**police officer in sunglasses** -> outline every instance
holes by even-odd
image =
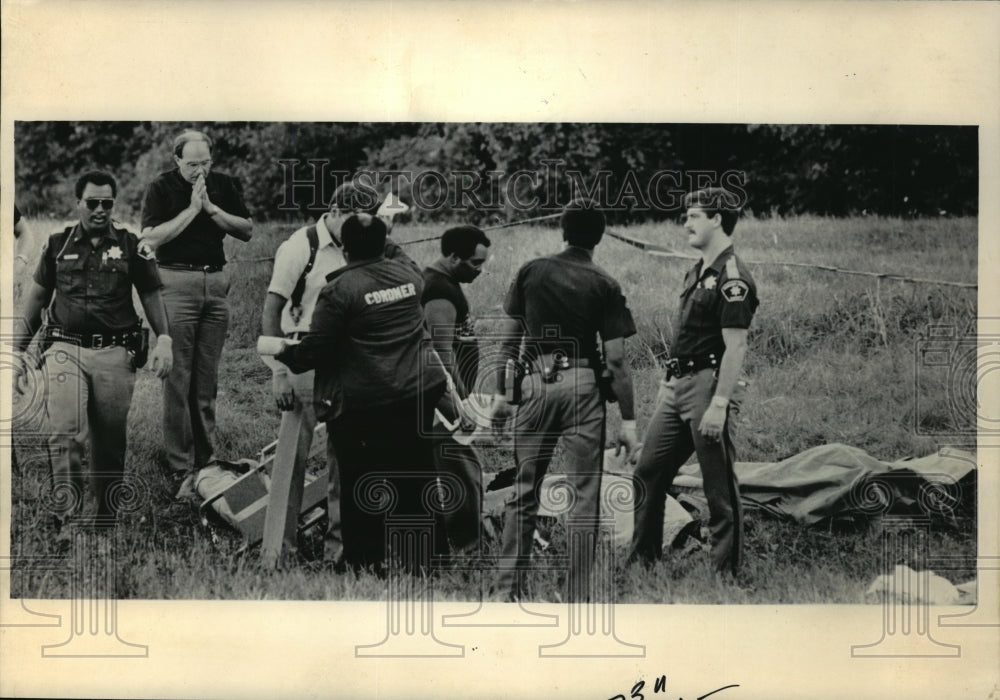
[[[125,462],[127,417],[134,388],[136,367],[144,363],[144,335],[132,299],[132,287],[137,290],[145,315],[158,339],[149,357],[150,368],[162,379],[173,367],[172,345],[160,290],[162,286],[151,252],[133,233],[114,224],[111,218],[118,186],[110,173],[90,170],[75,183],[79,221],[50,236],[39,261],[25,304],[24,321],[28,331],[14,342],[20,360],[15,366],[15,390],[24,394],[28,378],[23,353],[39,330],[43,310],[48,309],[48,320],[39,342],[43,351],[40,381],[47,388],[46,405],[50,433],[48,444],[58,545],[69,545],[74,527],[113,527],[117,520]],[[89,441],[89,473],[83,474],[84,450]],[[90,483],[89,495],[96,501],[96,510],[87,505],[85,481]]]

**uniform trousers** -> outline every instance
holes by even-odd
[[[447,551],[447,541],[433,457],[431,434],[434,408],[444,391],[444,384],[418,396],[374,409],[351,409],[327,424],[338,462],[341,487],[341,523],[345,562],[355,568],[371,566],[381,573],[388,556],[396,557],[405,570],[416,573],[429,568],[431,556]],[[399,549],[389,548],[390,528],[397,526],[418,533],[416,542],[408,541]]]
[[[271,489],[287,488],[289,493],[286,512],[282,514],[268,507],[265,519],[265,530],[269,530],[267,521],[277,517],[284,517],[284,550],[293,552],[297,546],[297,535],[299,515],[302,507],[306,468],[317,421],[313,404],[313,387],[315,371],[288,375],[294,394],[294,407],[282,413],[282,425],[298,417],[300,425],[294,463],[290,472],[285,474],[274,471],[271,476]],[[328,523],[326,542],[329,549],[338,549],[341,543],[340,484],[337,461],[332,439],[328,433],[326,452],[329,486],[327,503]]]
[[[710,368],[688,375],[661,382],[657,405],[644,435],[642,453],[634,475],[637,494],[644,494],[635,509],[631,559],[656,560],[661,556],[663,523],[666,493],[681,467],[693,453],[697,454],[710,514],[709,527],[712,543],[712,561],[716,570],[736,574],[742,561],[742,511],[737,480],[734,472],[735,452],[729,429],[731,413],[729,408],[720,440],[708,441],[700,435],[699,428],[704,413],[710,404],[717,382],[714,370]],[[729,406],[737,406],[738,397],[734,397]]]
[[[460,445],[442,425],[436,423],[433,438],[434,462],[437,470],[447,481],[443,488],[455,499],[454,507],[446,507],[445,520],[447,533],[451,546],[456,550],[472,551],[480,545],[483,500],[482,473],[478,455],[473,445]],[[438,408],[450,421],[458,414],[450,392],[446,392]]]
[[[166,310],[169,331],[173,341],[173,367],[164,381],[163,410],[164,445],[168,469],[172,472],[184,472],[206,466],[214,456],[212,438],[215,428],[215,408],[218,384],[218,367],[229,324],[229,310],[227,302],[229,279],[227,271],[209,272],[167,269],[160,267],[159,273],[163,283],[162,296]]]
[[[572,501],[567,514],[567,529],[579,544],[569,546],[569,600],[588,599],[599,524],[605,417],[605,409],[592,368],[572,368],[560,372],[555,382],[543,383],[539,373],[528,375],[523,384],[524,398],[514,415],[514,433],[517,474],[513,494],[506,504],[502,547],[496,590],[503,594],[509,591],[517,598],[527,595],[525,578],[529,568],[539,502],[539,490],[560,438],[565,449],[567,482],[572,493],[563,494]]]
[[[50,433],[47,444],[52,480],[52,510],[60,522],[80,513],[82,508],[86,481],[90,481],[91,491],[96,500],[96,525],[112,526],[116,520],[121,499],[128,497],[120,488],[123,480],[127,437],[127,419],[135,382],[135,369],[130,356],[123,346],[89,349],[62,342],[55,342],[45,351],[43,371],[47,389],[46,408]],[[85,476],[83,467],[84,453],[89,440],[89,473]]]

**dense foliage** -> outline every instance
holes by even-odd
[[[805,213],[840,216],[869,213],[887,216],[966,215],[977,214],[978,134],[974,126],[524,123],[18,122],[15,126],[16,202],[28,215],[64,215],[72,205],[72,182],[81,171],[94,167],[112,170],[121,182],[119,215],[135,218],[145,185],[158,173],[171,167],[170,139],[184,127],[202,128],[214,138],[216,167],[241,178],[249,206],[259,220],[299,219],[324,209],[334,188],[349,174],[365,168],[383,174],[377,189],[393,189],[415,205],[413,215],[420,220],[463,218],[481,221],[518,218],[554,209],[582,190],[600,198],[618,223],[661,219],[677,215],[681,194],[703,184],[724,184],[744,192],[747,208],[757,214],[791,215]]]

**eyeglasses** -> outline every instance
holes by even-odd
[[[112,209],[115,201],[114,199],[94,198],[89,198],[84,200],[87,207],[90,211],[95,211],[99,205],[104,211],[108,211]]]

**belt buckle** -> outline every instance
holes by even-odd
[[[99,334],[93,334],[91,338],[91,348],[96,349],[101,349],[104,345],[104,339],[103,335]]]

